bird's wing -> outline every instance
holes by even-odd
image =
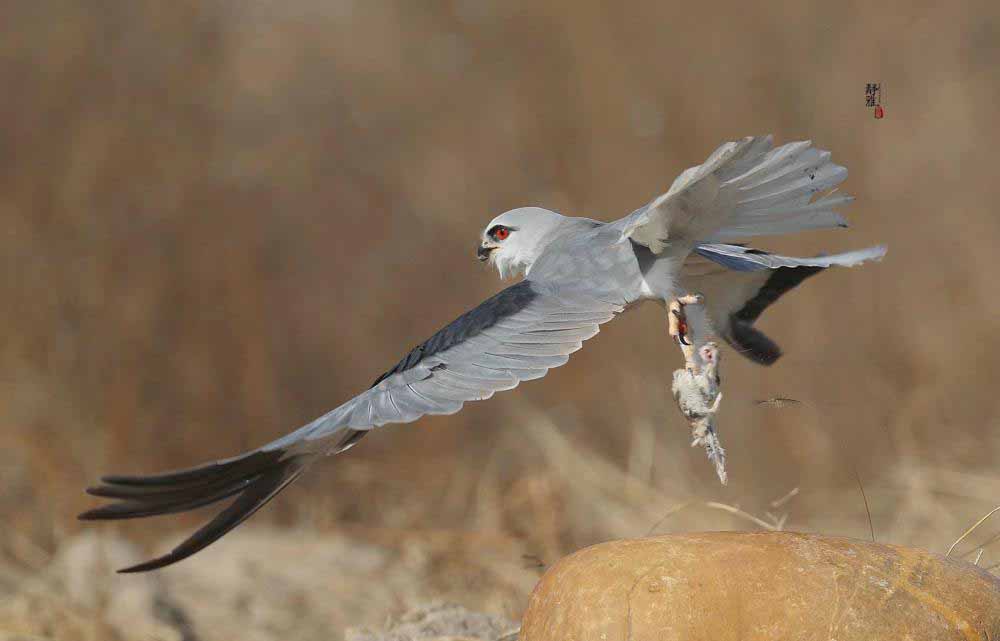
[[[293,435],[305,447],[322,449],[324,440],[341,428],[363,430],[389,423],[406,423],[428,414],[451,414],[460,410],[466,401],[489,399],[495,392],[514,388],[522,381],[541,378],[552,368],[565,364],[572,353],[581,348],[582,342],[598,333],[600,324],[612,319],[624,307],[577,292],[556,292],[543,282],[525,280],[507,288],[449,324],[412,350],[392,368],[380,376],[369,390]]]
[[[781,350],[771,339],[753,325],[766,308],[807,278],[831,266],[854,266],[869,260],[878,260],[886,253],[886,248],[881,246],[826,256],[807,258],[788,257],[739,246],[722,244],[702,244],[695,247],[694,251],[684,264],[681,272],[680,286],[683,291],[704,294],[706,309],[713,329],[742,355],[760,364],[771,365],[781,356]]]
[[[144,571],[169,565],[196,553],[241,523],[296,478],[319,456],[339,452],[351,447],[372,428],[388,423],[406,423],[428,414],[450,414],[459,411],[465,402],[490,398],[495,392],[516,387],[521,381],[539,378],[562,364],[623,307],[580,293],[558,291],[543,283],[525,280],[504,290],[452,322],[410,352],[375,381],[371,388],[311,423],[263,447],[240,456],[181,471],[151,476],[107,476],[100,486],[87,490],[90,494],[119,500],[80,515],[84,519],[125,519],[186,511],[237,496],[231,505],[168,554],[123,571]]]
[[[848,170],[830,161],[830,153],[812,147],[809,141],[791,143],[772,149],[772,136],[757,136],[723,144],[702,164],[685,170],[674,182],[668,191],[620,221],[623,235],[659,254],[674,243],[688,248],[696,242],[846,226],[846,221],[831,209],[851,201],[851,196],[826,194],[846,178]]]

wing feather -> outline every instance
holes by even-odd
[[[541,378],[551,369],[566,364],[570,355],[581,348],[583,342],[599,333],[599,326],[622,311],[622,307],[575,292],[558,294],[541,284],[526,280],[503,291],[447,326],[406,355],[399,363],[380,377],[370,389],[336,410],[285,438],[284,446],[296,451],[320,452],[343,428],[362,430],[394,422],[408,422],[428,414],[449,414],[459,410],[465,402],[490,398],[495,392],[513,389],[522,381]]]
[[[846,220],[832,209],[851,202],[851,197],[834,193],[836,187],[847,178],[847,169],[832,162],[830,152],[811,147],[811,141],[793,142],[771,150],[771,136],[760,136],[722,145],[705,162],[682,173],[667,192],[618,222],[623,235],[659,254],[676,243],[681,254],[697,243],[847,226]]]
[[[193,469],[149,477],[116,476],[103,478],[104,484],[90,492],[118,501],[82,514],[81,519],[122,519],[185,511],[236,496],[231,504],[169,553],[125,571],[146,571],[174,563],[203,549],[248,518],[322,455],[337,453],[354,446],[370,429],[389,423],[407,423],[429,414],[454,414],[468,401],[489,399],[498,391],[513,389],[522,381],[537,379],[562,364],[623,307],[573,291],[555,291],[555,287],[526,280],[500,292],[445,327],[414,348],[375,381],[369,389],[298,430],[246,454]]]
[[[624,219],[623,235],[647,247],[655,254],[660,254],[673,242],[689,243],[708,237],[725,222],[736,202],[735,188],[723,189],[724,185],[736,172],[745,171],[760,161],[765,151],[771,147],[771,137],[747,137],[738,142],[729,142],[722,145],[702,164],[685,170],[674,182],[668,191]]]
[[[681,276],[682,290],[702,293],[705,297],[708,315],[714,330],[741,354],[760,364],[770,365],[780,357],[782,352],[778,345],[753,325],[767,307],[806,279],[832,266],[853,266],[869,260],[879,260],[885,253],[885,247],[875,247],[826,256],[803,258],[777,255],[741,246],[721,244],[700,244],[684,265]]]

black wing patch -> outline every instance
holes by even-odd
[[[92,495],[115,499],[119,501],[83,513],[78,518],[85,520],[116,520],[182,512],[214,503],[238,494],[238,498],[210,522],[167,554],[149,561],[118,571],[126,573],[147,571],[175,563],[201,550],[247,519],[301,473],[304,468],[295,456],[287,457],[283,451],[258,451],[250,454],[181,471],[149,476],[109,476],[102,478],[103,485],[86,490]]]
[[[802,266],[798,267],[782,267],[775,269],[755,296],[746,302],[742,308],[733,314],[734,318],[748,323],[752,323],[757,320],[764,310],[786,293],[797,286],[806,279],[824,270],[826,268],[813,266]]]
[[[782,267],[775,269],[763,286],[759,289],[756,295],[750,299],[737,311],[730,316],[729,329],[725,338],[742,354],[753,361],[763,365],[771,365],[783,354],[777,344],[762,332],[753,327],[753,323],[757,320],[764,310],[786,293],[811,276],[823,271],[825,267],[801,266],[799,267]]]
[[[393,367],[378,377],[372,385],[374,387],[390,376],[406,371],[414,367],[424,359],[446,350],[488,329],[503,319],[511,316],[527,307],[538,295],[532,288],[529,281],[523,281],[503,290],[441,329],[421,344],[414,348]]]
[[[149,476],[107,476],[102,478],[102,484],[87,490],[89,494],[118,501],[85,512],[77,517],[83,520],[117,520],[183,512],[218,502],[235,495],[236,499],[207,524],[163,556],[120,570],[124,573],[149,571],[173,564],[198,552],[223,536],[251,516],[305,471],[309,459],[279,450],[258,450],[240,456],[184,470]],[[339,452],[360,440],[368,431],[347,430],[335,450]]]

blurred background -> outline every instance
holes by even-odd
[[[454,0],[437,3],[350,0],[95,2],[9,0],[0,21],[0,463],[0,638],[165,639],[340,639],[343,627],[377,624],[416,603],[442,598],[515,620],[543,568],[571,550],[609,538],[694,530],[781,528],[870,539],[864,489],[876,539],[942,551],[1000,501],[1000,305],[994,259],[1000,232],[996,107],[1000,99],[1000,6],[984,0],[901,11],[891,3],[810,1],[762,7],[718,3]],[[730,485],[722,488],[669,395],[670,372],[682,363],[659,307],[643,307],[611,323],[567,365],[544,378],[457,414],[379,430],[348,453],[315,468],[244,526],[190,561],[151,576],[115,576],[112,569],[168,548],[210,514],[83,526],[74,516],[97,503],[81,491],[104,473],[151,473],[228,456],[278,437],[362,391],[409,348],[504,285],[473,254],[484,223],[506,209],[527,204],[612,221],[666,190],[678,172],[701,161],[723,141],[772,132],[779,143],[809,138],[849,169],[851,230],[759,240],[761,248],[801,255],[888,243],[886,261],[827,272],[784,298],[758,322],[787,352],[774,367],[760,368],[726,350],[721,436],[729,454]],[[987,566],[1000,562],[1000,522],[987,522],[954,550]],[[880,83],[885,117],[877,120],[864,100],[868,83]],[[772,396],[802,401],[784,409],[754,403]]]

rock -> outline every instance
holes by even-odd
[[[533,593],[522,622],[521,641],[625,639],[632,641],[712,640],[769,641],[776,639],[835,639],[839,641],[901,640],[924,641],[1000,639],[1000,579],[969,563],[912,548],[829,537],[781,532],[748,533],[719,532],[614,541],[589,547],[559,561],[542,578]]]

